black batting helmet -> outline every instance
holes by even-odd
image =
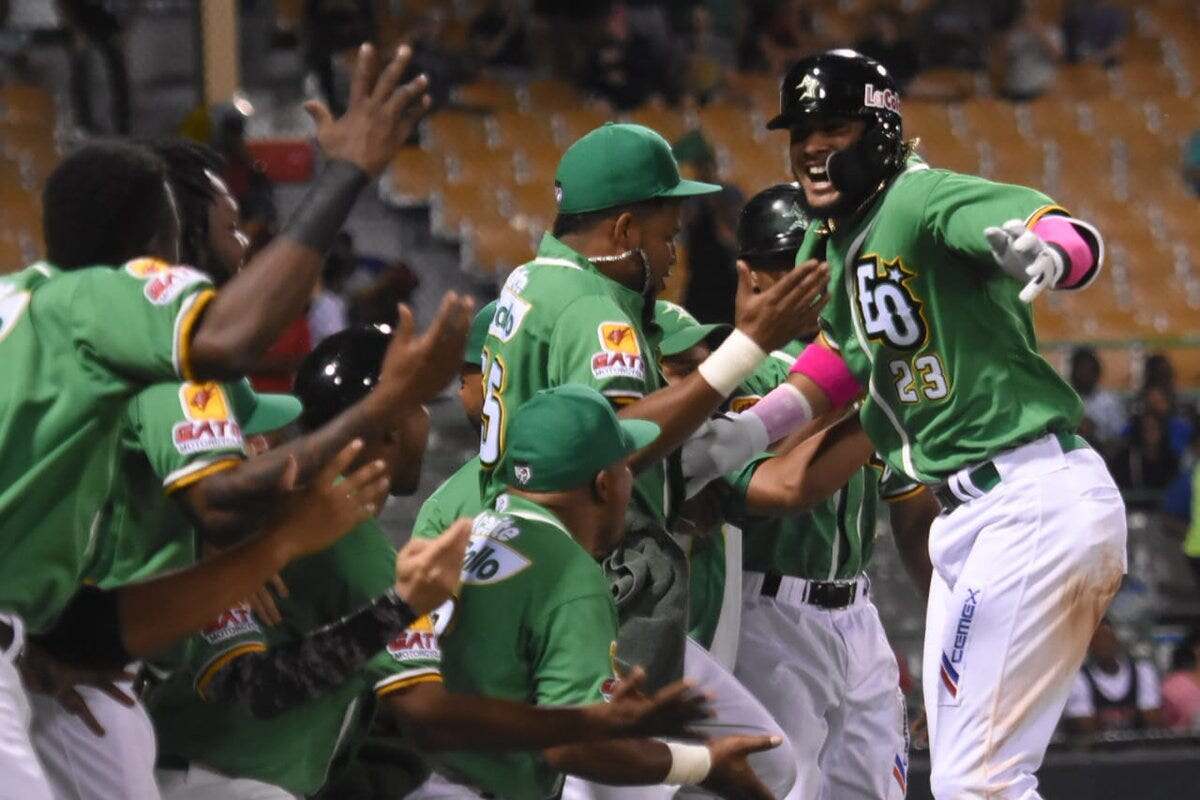
[[[854,145],[835,155],[829,166],[830,179],[841,189],[855,190],[866,184],[876,184],[903,167],[904,151],[900,96],[897,86],[888,72],[880,63],[853,50],[839,49],[801,60],[791,67],[782,81],[780,91],[780,113],[768,122],[767,129],[787,129],[813,119],[832,117],[849,117],[867,120],[867,127],[862,138]]]
[[[310,431],[320,427],[369,393],[377,383],[390,336],[377,327],[358,325],[327,337],[304,359],[297,373],[293,392],[303,403],[303,411],[299,420],[301,427]]]
[[[794,183],[785,183],[769,187],[752,197],[745,205],[739,217],[736,232],[736,243],[739,257],[745,259],[766,258],[784,255],[794,255],[803,240],[809,221],[803,210],[804,192]]]

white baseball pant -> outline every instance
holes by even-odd
[[[935,572],[927,613],[923,681],[930,740],[933,795],[940,800],[1033,800],[1040,798],[1035,777],[1095,628],[1118,588],[1126,567],[1126,517],[1123,502],[1099,455],[1089,448],[1064,452],[1056,437],[1045,436],[993,459],[1002,480],[995,488],[938,517],[931,528],[930,553]]]
[[[140,702],[133,707],[126,707],[98,689],[86,686],[77,688],[93,715],[105,730],[104,737],[97,736],[78,717],[66,712],[54,698],[36,694],[30,694],[33,715],[31,738],[58,800],[160,800],[155,774],[156,742],[152,723],[145,708]],[[117,687],[133,696],[132,682],[121,682]]]
[[[899,800],[906,795],[908,768],[906,717],[895,654],[886,637],[878,612],[868,596],[866,579],[861,577],[854,601],[846,608],[827,610],[803,602],[807,580],[783,577],[774,598],[762,595],[763,573],[744,573],[743,614],[736,677],[766,706],[789,736],[799,771],[797,797],[806,800]]]
[[[757,775],[777,798],[791,800],[796,798],[797,771],[791,744],[786,734],[759,701],[726,669],[698,643],[689,638],[686,643],[684,669],[684,677],[695,682],[700,689],[713,695],[712,708],[715,716],[695,727],[711,736],[740,734],[781,736],[784,740],[778,748],[750,756],[750,763]],[[561,800],[660,800],[673,797],[713,797],[710,793],[693,786],[678,787],[665,785],[637,787],[616,787],[592,783],[568,776]]]
[[[13,628],[13,640],[8,647],[0,651],[0,800],[55,800],[48,779],[34,751],[29,732],[31,713],[28,698],[15,663],[24,643],[24,627],[21,619],[14,615],[0,614],[0,620]]]
[[[185,770],[161,769],[156,772],[163,800],[301,800],[297,796],[279,787],[251,779],[230,777],[193,763]]]

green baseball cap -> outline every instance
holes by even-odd
[[[280,429],[294,422],[300,415],[303,409],[301,401],[291,394],[256,393],[247,379],[240,381],[223,384],[229,396],[233,412],[244,434],[248,436],[261,434]]]
[[[619,420],[609,401],[596,390],[583,385],[567,384],[538,392],[518,409],[509,424],[506,448],[501,467],[506,485],[532,491],[558,491],[574,489],[589,483],[597,473],[653,442],[660,434],[660,426],[647,420]]]
[[[683,307],[665,300],[656,300],[654,320],[663,331],[663,337],[660,342],[659,349],[661,356],[668,357],[683,353],[706,338],[715,331],[731,329],[729,325],[717,323],[709,324],[702,324]]]
[[[641,125],[610,122],[588,133],[571,145],[560,160],[555,177],[555,192],[559,214],[574,214],[600,210],[661,197],[685,197],[722,191],[719,185],[682,179],[669,143],[658,133]]]
[[[472,365],[482,368],[482,352],[490,326],[492,322],[498,301],[493,300],[481,308],[474,318],[470,327],[463,355],[463,363]]]

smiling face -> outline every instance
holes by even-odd
[[[842,194],[832,185],[827,172],[827,163],[830,155],[853,144],[861,138],[866,128],[865,120],[846,117],[826,117],[803,122],[790,128],[791,143],[789,152],[792,172],[804,192],[807,205],[816,213],[826,212],[837,208],[842,199]]]

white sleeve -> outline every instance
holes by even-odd
[[[1162,695],[1159,677],[1152,663],[1144,660],[1138,660],[1134,666],[1137,671],[1138,685],[1137,708],[1142,711],[1152,710],[1160,708],[1162,704]]]
[[[1077,673],[1069,695],[1064,714],[1065,718],[1083,718],[1095,716],[1096,712],[1089,684],[1081,671]]]

